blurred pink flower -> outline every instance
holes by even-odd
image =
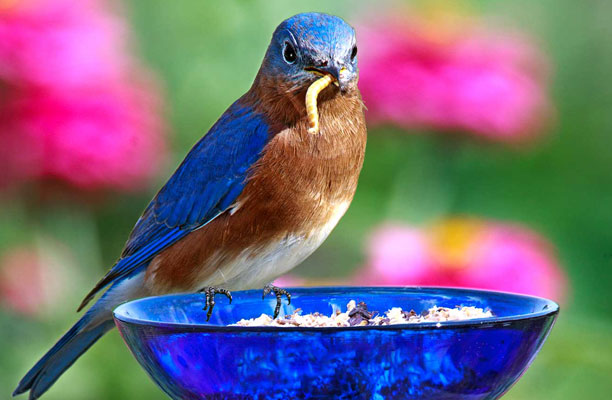
[[[39,254],[39,249],[26,247],[22,247],[11,250],[0,257],[0,303],[4,307],[18,313],[29,315],[34,315],[40,312],[48,306],[53,304],[61,298],[65,285],[63,270],[62,266],[55,265],[53,261],[54,257]]]
[[[274,280],[273,284],[278,287],[282,288],[304,286],[305,282],[306,283],[305,279],[295,275],[290,274],[286,274]]]
[[[17,2],[13,5],[0,10],[0,79],[21,84],[33,84],[65,90],[116,81],[124,76],[130,61],[122,43],[126,34],[126,28],[121,20],[103,9],[104,2],[99,0],[31,0]]]
[[[394,226],[389,226],[378,231],[372,238],[369,245],[370,265],[371,273],[375,276],[379,276],[386,281],[410,281],[419,279],[419,277],[427,273],[429,266],[429,259],[426,236],[417,228]],[[411,268],[405,268],[408,264]]]
[[[385,226],[376,231],[370,241],[367,266],[357,274],[356,284],[447,286],[479,288],[528,294],[551,298],[560,301],[564,299],[567,281],[549,244],[542,238],[524,228],[512,225],[469,219],[450,219],[433,226],[426,230],[421,230],[408,226]]]
[[[467,131],[491,139],[505,141],[520,141],[540,132],[549,121],[552,108],[547,92],[547,61],[531,40],[524,36],[482,29],[472,19],[460,29],[445,29],[444,22],[420,24],[415,20],[403,20],[391,17],[375,23],[365,24],[359,27],[360,57],[360,87],[368,110],[367,117],[372,124],[391,123],[409,129],[422,127],[449,130]]]
[[[155,171],[164,148],[162,138],[154,133],[160,132],[160,120],[149,111],[158,108],[146,89],[127,85],[116,85],[84,92],[69,91],[65,93],[38,91],[19,93],[8,109],[12,116],[11,130],[22,139],[4,148],[17,157],[23,157],[23,148],[27,149],[27,159],[22,168],[35,176],[60,179],[82,188],[93,189],[100,187],[110,187],[128,190],[140,188],[144,185],[143,179],[148,177]]]
[[[130,190],[142,188],[155,173],[165,154],[159,90],[148,72],[131,57],[124,45],[127,29],[122,20],[105,8],[106,2],[98,0],[30,0],[0,9],[0,160],[0,186],[15,181],[45,178],[58,179],[84,189],[108,188]]]

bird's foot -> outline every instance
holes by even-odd
[[[216,303],[214,298],[216,294],[224,294],[229,300],[230,305],[232,301],[232,295],[228,290],[220,288],[210,287],[206,287],[199,290],[198,293],[204,293],[206,297],[204,310],[208,309],[207,314],[207,321],[209,321],[214,307]]]
[[[275,286],[271,284],[264,286],[262,300],[267,295],[274,291],[277,301],[274,313],[273,319],[277,318],[280,311],[282,296],[283,295],[287,296],[288,304],[289,306],[291,303],[291,294],[286,290]]]

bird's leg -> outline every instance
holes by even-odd
[[[291,303],[291,294],[286,290],[275,286],[271,284],[267,284],[269,285],[264,286],[262,300],[267,295],[274,291],[275,297],[276,295],[277,302],[274,313],[273,319],[277,318],[280,311],[282,296],[283,295],[287,296],[288,304],[289,306]]]
[[[228,290],[220,288],[210,287],[204,287],[197,292],[204,293],[206,297],[204,310],[208,309],[207,314],[207,321],[209,321],[215,304],[215,300],[214,298],[216,294],[224,294],[229,300],[230,305],[232,301],[232,295]]]

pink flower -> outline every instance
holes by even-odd
[[[358,28],[360,47],[360,86],[368,110],[367,117],[372,124],[392,123],[407,129],[420,127],[471,132],[480,136],[503,141],[519,141],[541,132],[547,123],[552,109],[547,93],[546,62],[543,56],[528,38],[501,32],[488,31],[474,25],[474,21],[463,29],[436,35],[416,22],[389,18],[375,24],[366,24]]]
[[[522,293],[563,300],[566,290],[566,278],[549,244],[542,238],[522,227],[470,219],[450,219],[435,225],[426,230],[421,230],[407,226],[382,227],[374,233],[370,241],[367,266],[357,275],[357,284],[396,285],[420,285],[466,287]]]
[[[427,273],[429,266],[429,259],[426,236],[421,231],[415,228],[396,226],[388,226],[373,235],[368,248],[371,262],[369,266],[372,279],[378,278],[382,281],[394,282],[395,281],[412,281]],[[405,267],[410,264],[410,268]]]
[[[9,251],[0,257],[0,303],[4,307],[18,313],[29,315],[35,315],[47,307],[57,302],[62,296],[65,286],[64,265],[56,264],[58,254],[40,254],[40,249],[25,247],[21,247]]]
[[[0,11],[0,186],[17,181],[36,179],[60,180],[83,189],[101,189],[108,188],[130,190],[142,188],[158,169],[165,152],[160,99],[157,86],[151,76],[127,52],[124,45],[127,30],[122,20],[109,12],[100,0],[29,0]]]
[[[566,278],[551,250],[551,246],[532,232],[516,226],[492,225],[485,230],[480,242],[474,244],[470,268],[472,273],[462,275],[461,286],[468,286],[496,290],[501,290],[548,297],[557,300],[563,300],[566,287]]]
[[[30,0],[17,2],[11,7],[0,9],[0,79],[5,81],[53,87],[62,90],[117,81],[124,77],[131,61],[123,46],[126,30],[123,21],[103,9],[103,0]]]
[[[289,274],[286,274],[276,279],[273,283],[276,286],[281,288],[294,287],[298,287],[302,286],[306,283],[305,279],[301,278],[301,277]]]
[[[11,153],[19,157],[26,148],[28,160],[20,164],[34,176],[63,180],[81,188],[90,189],[109,187],[128,190],[140,189],[157,169],[164,146],[160,134],[160,121],[152,111],[159,108],[145,87],[122,85],[114,85],[80,92],[72,91],[64,93],[44,91],[20,92],[8,109],[13,117],[12,132],[23,139],[12,145]]]

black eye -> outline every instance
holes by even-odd
[[[351,60],[352,62],[355,58],[357,54],[357,46],[355,46],[352,48],[351,55]]]
[[[283,55],[284,60],[289,64],[293,64],[296,60],[297,56],[296,52],[294,48],[289,42],[285,42],[284,46]]]

